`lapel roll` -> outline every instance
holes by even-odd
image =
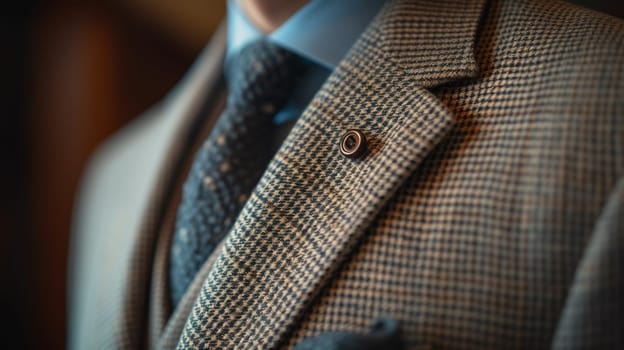
[[[273,348],[277,345],[360,240],[377,214],[403,183],[452,128],[454,122],[451,113],[427,88],[456,79],[474,77],[477,73],[472,48],[482,3],[436,1],[433,5],[409,1],[389,2],[323,86],[296,124],[270,164],[238,218],[202,287],[182,335],[178,348]],[[345,158],[338,148],[342,136],[348,129],[361,129],[369,139],[369,151],[360,159]],[[442,32],[451,34],[452,42],[437,39]]]

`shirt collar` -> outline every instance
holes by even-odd
[[[386,0],[311,0],[299,10],[277,29],[268,35],[269,40],[329,69],[335,68],[375,16]],[[264,36],[246,17],[238,5],[236,0],[228,0],[228,45],[227,54],[229,58],[249,42]]]

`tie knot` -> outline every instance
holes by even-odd
[[[229,88],[228,103],[233,104],[252,105],[257,102],[283,104],[286,100],[302,70],[303,65],[300,59],[292,53],[266,40],[262,39],[253,42],[244,47],[233,59],[227,73]]]

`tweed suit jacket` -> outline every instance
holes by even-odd
[[[524,0],[415,1],[395,0],[387,4],[321,88],[277,152],[220,248],[209,258],[175,311],[167,306],[167,259],[175,205],[195,146],[219,113],[225,93],[221,76],[225,39],[221,30],[186,77],[168,98],[102,147],[89,168],[77,206],[71,282],[70,348],[216,348],[293,348],[303,341],[328,334],[365,334],[372,321],[381,317],[396,320],[406,348],[441,349],[611,349],[624,347],[624,25],[620,20],[558,1]],[[369,151],[359,159],[344,158],[339,151],[339,140],[347,129],[360,128],[369,138]]]

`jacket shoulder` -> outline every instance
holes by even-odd
[[[496,72],[514,75],[514,79],[530,82],[542,91],[540,95],[543,101],[547,100],[552,103],[569,103],[569,112],[581,112],[584,106],[594,105],[589,112],[621,113],[624,105],[624,21],[614,17],[559,0],[550,1],[536,0],[495,0],[490,2],[486,14],[483,19],[483,26],[477,46],[477,54],[482,65],[481,70],[485,76]],[[579,108],[572,108],[575,104]]]
[[[560,57],[578,58],[590,56],[597,57],[602,57],[604,61],[623,62],[624,56],[615,54],[624,52],[624,20],[559,0],[548,1],[540,0],[495,0],[489,5],[488,16],[492,19],[486,19],[490,26],[494,26],[494,32],[518,50],[528,49],[532,50],[535,57],[545,55],[551,58]],[[586,61],[585,63],[600,63],[596,61]]]

